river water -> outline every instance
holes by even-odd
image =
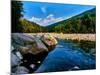
[[[58,44],[55,49],[51,51],[40,66],[36,71],[37,73],[44,72],[52,72],[61,71],[65,71],[80,70],[84,70],[95,69],[96,67],[96,61],[95,56],[92,55],[85,52],[84,51],[82,48],[78,47],[77,48],[73,46],[75,45],[77,45],[73,43],[68,41],[61,40],[57,42],[59,43]]]

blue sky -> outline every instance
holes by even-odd
[[[43,26],[46,26],[54,23],[57,22],[64,20],[76,15],[81,13],[87,10],[89,10],[95,7],[96,6],[87,5],[83,5],[69,4],[64,4],[52,3],[38,2],[31,2],[25,1],[24,0],[23,5],[24,13],[23,11],[24,18],[28,20],[36,23]]]

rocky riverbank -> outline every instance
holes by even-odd
[[[57,40],[53,37],[51,35],[45,34],[47,35],[38,36],[32,35],[25,33],[12,33],[12,39],[11,37],[12,42],[11,40],[12,44],[11,57],[11,63],[12,71],[11,69],[12,73],[21,73],[19,74],[24,73],[33,73],[39,66],[43,61],[50,51],[53,50],[53,49],[56,45],[57,44]]]
[[[91,43],[93,40],[94,43],[95,41],[95,34],[66,34],[46,33],[12,33],[11,44],[11,70],[12,74],[24,74],[38,72],[45,72],[62,71],[73,70],[73,68],[77,66],[80,68],[77,70],[82,69],[94,69],[95,67],[95,58],[91,58],[91,56],[87,56],[89,55],[80,50],[78,49],[85,49],[85,51],[91,53],[91,54],[95,54],[95,51],[91,48],[95,45]],[[73,42],[73,43],[75,42],[75,45],[70,42],[67,41],[70,40],[68,41],[72,40]],[[83,42],[87,40],[92,41],[91,42],[87,42],[84,44],[85,43]],[[85,48],[87,44],[87,47],[89,44],[89,49]],[[45,66],[47,67],[44,69],[42,69],[44,65]],[[47,59],[49,56],[50,58],[47,61]],[[73,41],[74,40],[78,40],[78,43],[77,41]],[[72,64],[68,63],[71,62],[72,62]],[[69,68],[68,65],[68,64],[70,64]],[[55,64],[55,67],[51,67],[52,66],[54,66]],[[63,40],[62,42],[61,40],[62,38]],[[62,67],[60,66],[64,66],[64,68]],[[85,46],[85,47],[82,46],[86,45]],[[79,57],[78,58],[78,59],[75,58]],[[60,40],[56,40],[57,39],[58,39]],[[46,61],[46,66],[45,64]],[[63,58],[64,56],[64,60]],[[48,67],[49,65],[50,67]],[[90,52],[91,51],[93,52]],[[51,62],[48,62],[49,61]]]
[[[56,38],[66,40],[78,40],[81,41],[79,40],[90,41],[96,41],[96,34],[79,34],[81,33],[76,34],[72,33],[74,34],[70,34],[56,33],[28,33],[32,35],[37,35],[41,36],[45,34],[47,34],[51,35]]]

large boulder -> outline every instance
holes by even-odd
[[[55,44],[56,46],[58,42],[57,41],[52,35],[46,34],[42,36],[41,39],[46,46],[50,48],[51,47],[55,47]]]
[[[46,46],[40,41],[42,40],[38,40],[40,39],[34,37],[34,36],[24,33],[12,33],[12,44],[16,50],[18,50],[23,54],[25,54],[30,53],[35,55],[42,52],[48,52],[48,50]]]

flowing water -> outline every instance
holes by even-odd
[[[60,40],[59,39],[58,44],[54,50],[50,52],[41,65],[36,71],[37,72],[48,72],[63,71],[78,70],[84,70],[95,69],[96,67],[96,61],[95,56],[90,54],[91,53],[86,53],[80,46],[76,47],[74,47],[78,45],[77,44],[70,41]]]

